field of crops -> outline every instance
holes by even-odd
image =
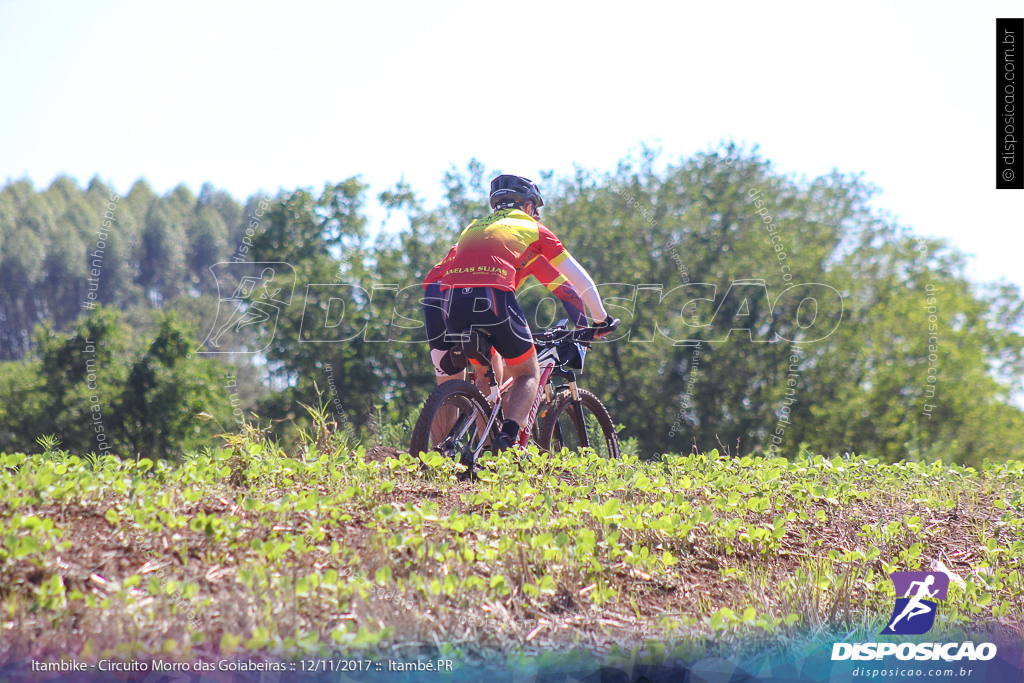
[[[886,573],[944,565],[954,576],[936,629],[1024,627],[1024,462],[989,464],[981,471],[938,463],[884,464],[860,457],[736,458],[708,455],[664,455],[657,461],[604,461],[592,453],[505,455],[488,458],[477,482],[456,482],[454,465],[435,455],[421,462],[385,448],[348,450],[330,434],[309,435],[306,446],[288,455],[251,428],[222,450],[196,455],[179,463],[72,457],[52,446],[42,455],[0,454],[0,663],[27,656],[215,657],[248,651],[295,656],[339,649],[411,655],[429,651],[476,659],[577,646],[599,651],[634,646],[684,656],[711,649],[785,647],[827,634],[877,633],[892,610],[893,589]]]

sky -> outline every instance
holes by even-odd
[[[536,178],[542,169],[569,174],[575,165],[606,172],[645,142],[673,160],[735,140],[772,161],[777,171],[809,179],[834,170],[859,174],[882,190],[873,205],[920,235],[942,237],[972,256],[968,272],[977,282],[1007,279],[1024,288],[1023,192],[995,189],[995,18],[1021,15],[1020,2],[810,2],[452,3],[192,2],[93,2],[0,0],[0,181],[29,177],[39,189],[66,173],[83,184],[96,175],[123,193],[140,177],[162,193],[183,182],[195,191],[206,181],[242,199],[258,191],[315,187],[361,174],[374,196],[403,178],[430,203],[439,199],[441,174],[476,157],[487,166]],[[371,215],[378,224],[385,212],[377,206]]]

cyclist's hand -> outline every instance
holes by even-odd
[[[594,327],[599,329],[595,332],[594,339],[600,339],[608,335],[617,329],[621,322],[622,321],[609,315],[603,322],[595,323]]]

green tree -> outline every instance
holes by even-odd
[[[215,434],[232,422],[230,400],[221,380],[227,369],[223,362],[194,358],[195,334],[170,314],[159,316],[157,334],[134,352],[130,347],[130,331],[115,308],[98,308],[79,322],[74,332],[64,336],[45,324],[36,331],[38,359],[0,364],[0,449],[34,451],[37,437],[52,434],[61,440],[63,447],[77,453],[110,451],[129,456],[175,457],[184,452],[215,443]],[[201,412],[216,418],[209,424],[198,419]]]
[[[142,249],[138,279],[155,307],[159,307],[162,301],[172,299],[183,293],[187,266],[187,230],[183,208],[192,208],[180,197],[178,201],[155,201],[149,209],[141,238]]]
[[[0,255],[0,311],[3,323],[0,330],[0,360],[19,358],[29,349],[33,327],[44,319],[46,308],[38,292],[37,286],[45,275],[46,241],[50,217],[45,206],[39,199],[28,181],[18,181],[7,186],[0,192],[0,230],[3,234],[3,243]]]
[[[181,325],[173,314],[169,313],[161,319],[157,336],[143,353],[131,365],[124,387],[114,405],[114,420],[134,455],[167,458],[209,442],[209,434],[200,425],[199,414],[212,410],[222,417],[222,425],[228,423],[226,415],[230,402],[218,378],[224,374],[222,365],[216,361],[194,358],[195,335]]]
[[[45,270],[41,293],[47,304],[49,316],[58,329],[64,329],[79,317],[86,299],[88,271],[86,254],[89,243],[95,243],[95,235],[90,235],[92,226],[99,226],[99,219],[79,190],[69,178],[62,176],[55,180],[51,187],[38,196],[49,204],[53,220],[47,224]]]
[[[300,404],[316,405],[331,398],[320,398],[332,378],[340,393],[340,403],[349,413],[344,417],[358,425],[366,423],[373,400],[382,390],[379,359],[361,338],[361,321],[370,300],[352,288],[338,287],[343,266],[347,268],[346,281],[357,280],[365,273],[362,244],[365,237],[366,218],[360,212],[366,187],[358,178],[351,178],[341,183],[327,185],[318,197],[308,190],[300,190],[276,199],[261,221],[262,231],[253,241],[252,261],[286,262],[294,266],[298,283],[309,283],[307,288],[297,288],[295,297],[306,302],[297,302],[282,311],[273,343],[267,351],[268,369],[283,390],[263,400],[256,412],[262,417],[278,420],[302,420],[305,413]],[[332,332],[339,338],[356,337],[344,343],[311,343],[322,331],[317,328],[326,317],[330,297],[343,303],[346,318]],[[316,285],[330,285],[328,296],[318,297],[316,293],[324,289]],[[337,255],[344,255],[340,265]]]
[[[228,230],[220,213],[211,205],[200,206],[196,215],[190,224],[188,239],[189,248],[188,259],[188,269],[192,288],[197,292],[217,295],[216,284],[209,270],[210,266],[227,259],[228,255],[227,236]]]
[[[96,178],[92,179],[85,193],[92,212],[92,229],[85,244],[87,249],[86,262],[91,276],[99,245],[102,241],[102,269],[98,278],[98,301],[103,304],[116,306],[123,309],[140,303],[143,299],[142,290],[137,282],[141,239],[139,215],[144,217],[146,213],[137,214],[135,205]]]

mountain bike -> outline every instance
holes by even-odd
[[[582,370],[586,353],[598,332],[609,328],[589,327],[569,330],[567,320],[561,320],[556,326],[534,336],[541,373],[538,389],[527,420],[520,431],[515,445],[524,449],[532,441],[541,451],[560,452],[563,447],[573,451],[587,446],[606,458],[618,458],[619,444],[613,421],[607,410],[594,394],[577,386],[577,372]],[[485,332],[472,330],[457,336],[451,358],[456,367],[465,367],[471,357],[485,368],[491,392],[486,398],[474,384],[464,380],[451,380],[438,386],[424,404],[412,434],[410,453],[416,458],[422,453],[435,452],[459,462],[469,470],[474,468],[480,454],[495,438],[503,421],[503,403],[511,378],[497,386],[490,364],[491,348]],[[552,384],[555,377],[564,380],[560,385]]]

